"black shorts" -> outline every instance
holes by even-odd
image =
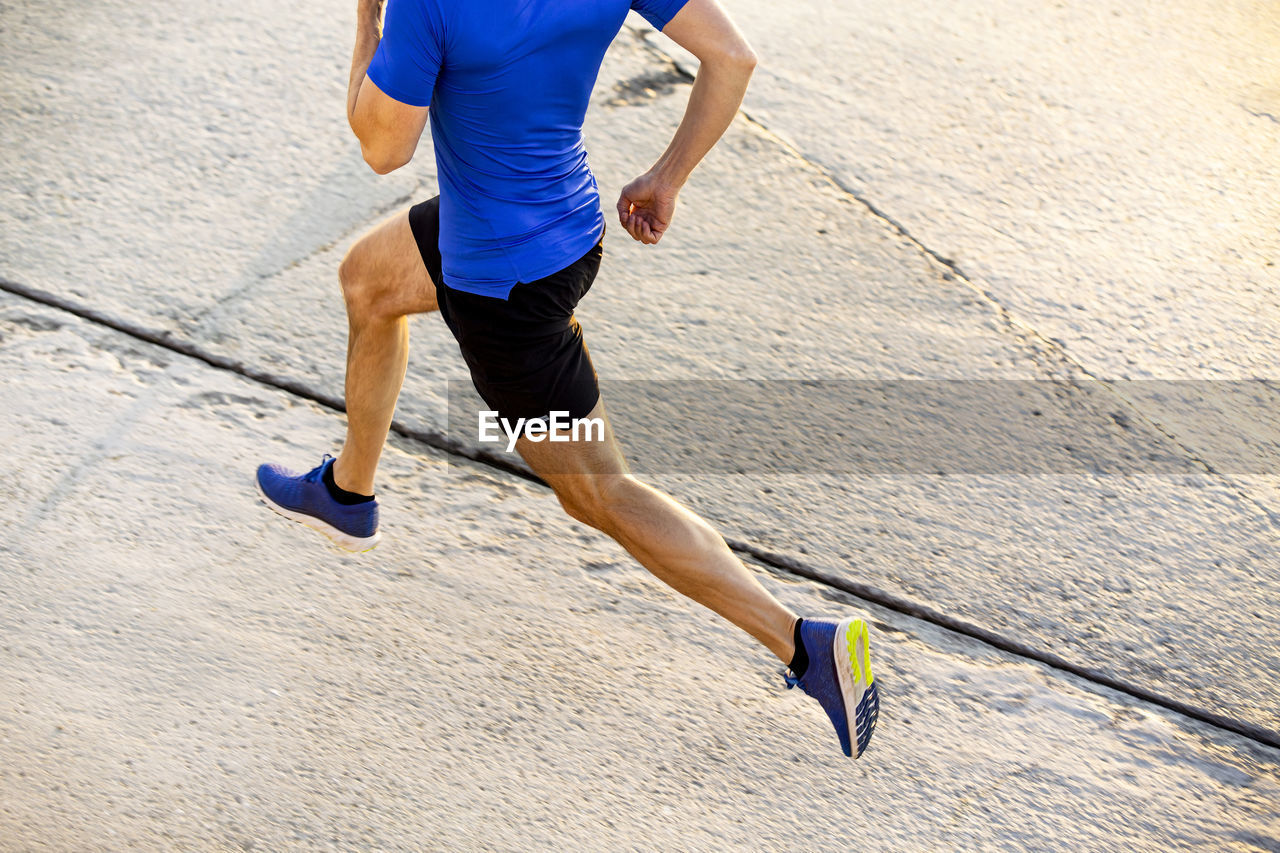
[[[435,289],[441,315],[457,341],[478,393],[489,407],[513,422],[517,418],[544,418],[554,411],[567,412],[569,418],[585,418],[600,400],[597,379],[574,310],[593,283],[602,259],[602,241],[568,267],[534,282],[516,284],[506,300],[450,288],[443,283],[441,255],[439,251],[439,197],[411,207],[408,221]]]

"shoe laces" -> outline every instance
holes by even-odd
[[[331,454],[325,453],[321,463],[302,477],[305,482],[315,483],[320,481],[326,465],[333,458]]]

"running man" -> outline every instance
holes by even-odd
[[[623,189],[616,208],[621,226],[641,244],[657,244],[671,225],[680,188],[733,121],[756,62],[753,51],[715,0],[388,0],[381,36],[382,0],[358,0],[358,25],[348,91],[348,119],[371,169],[383,175],[410,162],[429,119],[440,193],[378,225],[351,248],[338,269],[349,321],[346,382],[347,433],[340,455],[299,476],[272,464],[258,468],[258,487],[273,510],[322,531],[346,550],[368,550],[380,539],[374,477],[407,367],[409,314],[438,311],[457,341],[479,395],[502,419],[547,419],[552,412],[604,421],[604,435],[553,443],[520,436],[515,446],[530,467],[551,486],[568,515],[612,537],[659,579],[752,635],[789,667],[786,681],[819,701],[834,725],[844,754],[856,758],[868,747],[880,704],[870,668],[867,625],[862,619],[800,619],[765,590],[706,522],[676,501],[632,477],[615,442],[575,311],[601,266],[604,216],[580,135],[589,98],[605,53],[632,8],[701,61],[684,116],[669,146],[653,166]]]

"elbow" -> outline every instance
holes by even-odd
[[[397,152],[375,150],[367,146],[362,146],[362,154],[363,158],[372,171],[379,175],[385,175],[400,168],[408,163],[411,157],[406,157]]]
[[[396,160],[377,160],[366,157],[366,162],[374,173],[378,175],[386,175],[406,164]]]
[[[405,146],[387,134],[353,121],[350,126],[359,143],[362,157],[372,171],[379,175],[385,175],[405,165],[411,160],[416,146]]]
[[[744,43],[739,51],[734,53],[733,60],[745,73],[749,75],[754,72],[758,64],[758,56],[749,45]]]

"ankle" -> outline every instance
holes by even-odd
[[[350,505],[368,502],[374,500],[371,487],[367,492],[345,488],[338,480],[340,473],[338,469],[338,459],[324,471],[322,480],[332,498],[342,504]]]
[[[344,462],[344,456],[341,452],[335,459],[331,469],[331,476],[334,483],[340,488],[358,494],[373,494],[372,478],[363,479],[352,476],[351,466]]]

